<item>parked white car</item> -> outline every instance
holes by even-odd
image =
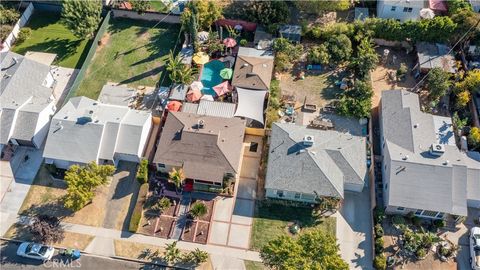
[[[49,260],[53,257],[55,249],[53,247],[35,243],[29,242],[24,242],[18,247],[17,251],[17,255],[20,256],[32,259],[45,260]]]
[[[471,264],[473,270],[480,270],[480,227],[475,227],[471,229],[470,238],[470,250],[471,256],[470,260]]]

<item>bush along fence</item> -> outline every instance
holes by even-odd
[[[129,231],[135,233],[136,233],[140,224],[140,222],[142,218],[143,210],[143,206],[146,200],[147,200],[148,190],[149,186],[148,183],[143,183],[145,184],[142,184],[139,190],[137,200],[129,222]]]
[[[113,8],[111,9],[114,18],[120,17],[122,18],[126,18],[138,20],[155,21],[161,21],[165,23],[176,24],[180,24],[180,17],[179,15],[159,13],[159,12],[146,11],[141,14],[140,15],[137,11],[118,9]]]
[[[34,6],[31,2],[25,10],[13,28],[11,33],[10,33],[2,44],[1,47],[1,52],[5,52],[9,51],[17,39],[20,33],[20,29],[25,26],[30,18],[34,11]]]
[[[83,80],[86,74],[90,62],[95,54],[98,47],[100,41],[107,29],[110,21],[111,15],[111,11],[108,11],[103,19],[94,39],[92,44],[84,61],[71,87],[69,90],[67,95],[62,106],[66,104],[71,97],[75,96],[76,91]]]

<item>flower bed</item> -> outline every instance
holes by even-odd
[[[195,235],[194,242],[198,243],[205,244],[207,243],[209,227],[210,226],[209,223],[205,222],[198,222]]]

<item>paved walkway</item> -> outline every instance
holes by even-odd
[[[172,238],[176,240],[180,240],[183,231],[186,224],[186,222],[188,214],[188,207],[190,203],[191,199],[191,194],[188,192],[184,192],[182,197],[180,201],[178,213],[179,213],[179,217],[176,222],[175,225],[174,231],[172,235]]]

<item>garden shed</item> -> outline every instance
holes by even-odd
[[[282,37],[290,40],[296,42],[300,42],[301,38],[302,29],[300,25],[283,25],[279,30],[280,37]]]

